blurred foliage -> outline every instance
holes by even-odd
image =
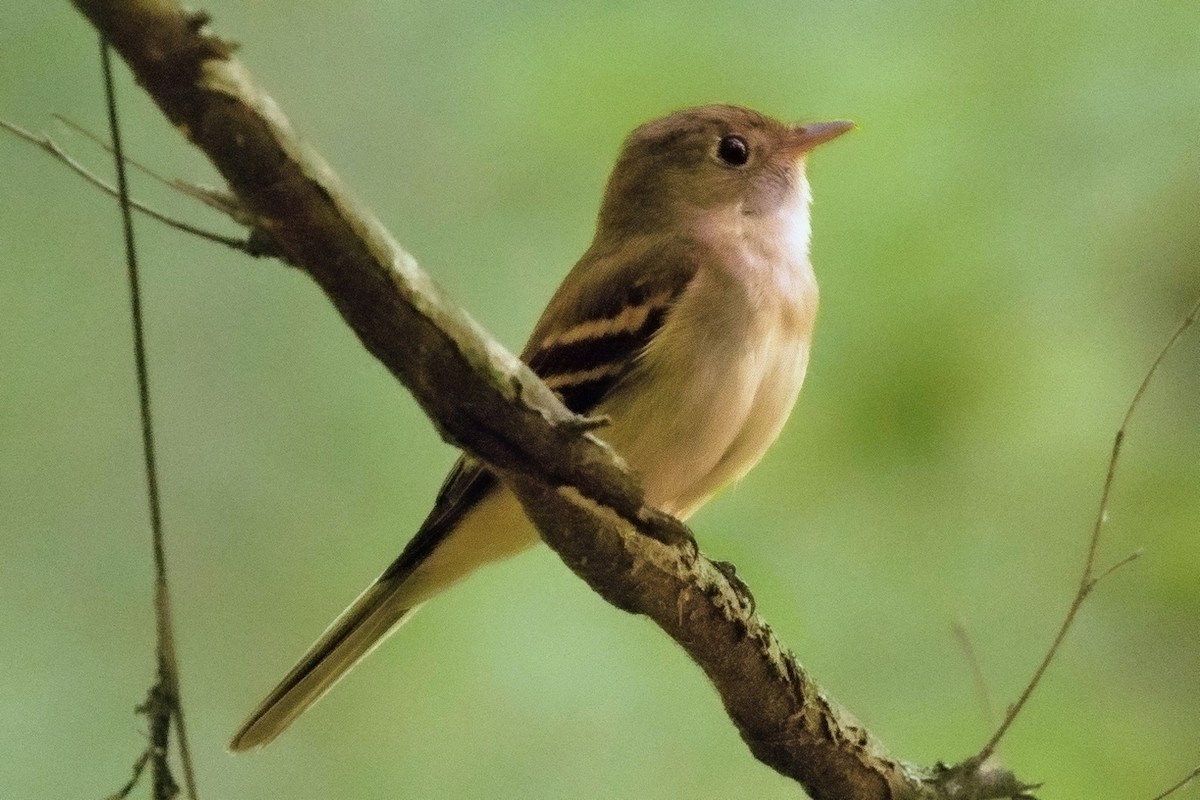
[[[292,119],[445,287],[513,349],[588,238],[603,181],[623,135],[640,121],[688,104],[733,101],[788,118],[853,117],[862,129],[814,157],[815,245],[824,302],[809,383],[787,430],[761,467],[693,520],[706,551],[737,564],[768,619],[822,683],[907,760],[957,759],[973,751],[988,730],[950,627],[958,619],[970,630],[997,708],[1013,698],[1048,642],[1073,591],[1115,424],[1154,352],[1200,289],[1200,7],[1193,3],[532,3],[219,2],[206,5]],[[489,570],[432,605],[280,741],[260,755],[232,758],[223,749],[229,732],[317,633],[404,544],[453,458],[408,396],[361,349],[319,292],[298,272],[246,260],[146,222],[139,223],[168,536],[186,698],[205,798],[564,798],[795,797],[794,786],[751,759],[698,670],[648,623],[608,608],[544,550]],[[150,563],[119,229],[115,207],[30,147],[3,137],[0,163],[0,797],[97,797],[119,785],[142,744],[143,722],[130,713],[152,677]],[[1194,765],[1200,743],[1200,337],[1192,336],[1170,358],[1129,433],[1101,563],[1145,545],[1147,555],[1098,591],[1001,756],[1024,777],[1046,781],[1045,797],[1150,797]],[[0,23],[0,115],[29,127],[47,126],[55,110],[104,130],[94,34],[65,4],[20,3]],[[121,90],[130,151],[169,174],[212,183],[213,173],[123,76]],[[220,227],[207,212],[137,178],[136,194],[174,213]],[[60,139],[106,172],[104,155],[60,129]]]

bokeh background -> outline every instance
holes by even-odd
[[[925,763],[969,755],[989,730],[951,624],[969,629],[996,709],[1013,699],[1050,639],[1074,590],[1116,423],[1148,363],[1200,289],[1200,7],[1193,3],[440,3],[217,1],[204,4],[301,130],[451,294],[513,349],[589,238],[602,184],[624,134],[639,122],[684,105],[726,100],[792,119],[855,118],[862,129],[813,157],[815,257],[824,297],[809,382],[782,438],[755,473],[696,516],[693,527],[710,555],[735,562],[773,626],[816,677],[903,758]],[[145,221],[139,223],[170,562],[187,707],[204,798],[791,798],[797,788],[751,759],[698,669],[647,622],[608,608],[544,549],[488,571],[429,607],[274,746],[254,756],[228,756],[227,735],[329,620],[393,557],[419,522],[453,457],[406,393],[361,349],[318,290],[297,271],[250,261]],[[99,797],[121,785],[143,742],[144,721],[131,713],[152,678],[149,539],[116,207],[30,146],[0,136],[0,797]],[[1200,761],[1200,336],[1172,353],[1131,428],[1100,559],[1103,566],[1142,546],[1146,556],[1102,585],[1001,754],[1024,777],[1045,782],[1044,797],[1151,797]],[[104,130],[94,34],[66,4],[19,3],[0,19],[0,116],[49,131],[107,175],[106,157],[50,120],[55,111]],[[121,73],[122,112],[131,153],[169,174],[212,183],[212,172]],[[222,220],[137,177],[136,194],[173,213],[223,229]]]

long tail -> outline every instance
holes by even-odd
[[[243,751],[270,743],[299,716],[325,694],[354,666],[413,614],[421,604],[419,600],[414,604],[403,587],[404,579],[390,579],[385,575],[366,590],[340,615],[279,684],[259,705],[232,738],[230,750]]]
[[[539,542],[536,531],[526,519],[517,500],[508,491],[493,491],[496,479],[475,465],[452,472],[451,489],[444,490],[431,516],[388,569],[342,613],[242,725],[229,746],[235,752],[262,746],[273,740],[418,609],[424,601],[445,590],[485,563],[508,557]]]

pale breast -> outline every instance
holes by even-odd
[[[645,353],[637,371],[601,410],[613,418],[612,426],[600,432],[642,477],[649,503],[685,519],[722,486],[741,477],[757,462],[778,434],[791,409],[806,369],[815,299],[815,282],[794,295],[755,291],[723,270],[707,269],[699,273]]]
[[[599,410],[614,420],[601,434],[641,475],[649,503],[685,519],[722,486],[747,474],[777,437],[789,415],[805,374],[818,299],[817,286],[808,258],[810,192],[802,168],[788,200],[767,214],[748,213],[740,206],[709,210],[693,221],[701,267],[642,356],[639,366]]]

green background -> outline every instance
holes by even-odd
[[[989,730],[950,626],[959,619],[971,633],[997,709],[1014,698],[1056,629],[1076,583],[1115,425],[1146,366],[1200,289],[1200,6],[1190,2],[653,4],[220,2],[205,4],[297,126],[449,292],[514,350],[570,264],[586,247],[604,179],[624,134],[639,122],[688,104],[735,101],[789,119],[855,118],[862,129],[813,157],[815,257],[823,304],[808,384],[782,438],[756,471],[693,518],[707,553],[736,563],[774,628],[819,680],[903,758],[925,763],[969,755]],[[139,225],[168,539],[186,701],[203,798],[787,798],[798,790],[750,757],[698,669],[648,622],[608,608],[544,549],[483,573],[429,607],[271,748],[254,756],[228,756],[226,737],[315,635],[392,558],[419,522],[453,457],[406,393],[363,351],[317,289],[297,271],[244,259],[143,220]],[[0,136],[0,798],[98,798],[120,786],[143,742],[144,721],[131,713],[151,679],[150,550],[116,207],[31,147]],[[1200,759],[1200,337],[1192,336],[1171,355],[1132,426],[1100,558],[1103,566],[1144,545],[1146,556],[1102,585],[1001,754],[1023,777],[1047,782],[1043,797],[1153,797]],[[0,116],[49,130],[107,175],[104,155],[49,120],[55,110],[104,130],[94,34],[65,3],[22,3],[0,19]],[[212,183],[211,171],[120,72],[129,150],[169,174]],[[221,219],[137,178],[135,193],[174,213],[220,228]]]

